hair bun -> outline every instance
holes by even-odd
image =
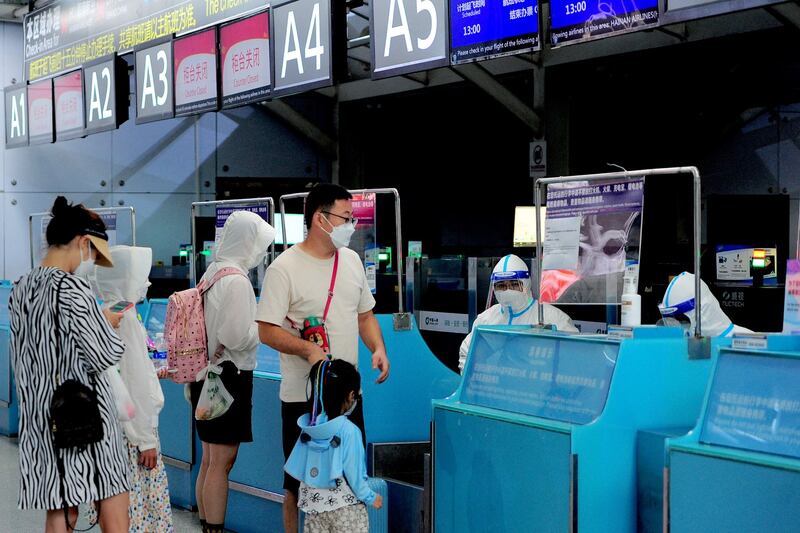
[[[71,207],[67,200],[64,196],[58,196],[55,201],[51,209],[51,213],[54,218],[59,218],[67,215]]]

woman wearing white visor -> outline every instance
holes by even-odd
[[[498,303],[486,310],[477,317],[473,325],[473,329],[462,342],[459,352],[459,370],[463,371],[473,334],[477,326],[484,325],[533,325],[539,322],[537,301],[532,297],[530,272],[525,262],[517,256],[512,254],[504,257],[497,263],[491,276],[492,289]],[[555,325],[558,331],[573,332],[578,332],[567,314],[548,304],[544,304],[544,318],[543,323]]]

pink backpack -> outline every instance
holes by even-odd
[[[167,345],[168,367],[176,372],[170,373],[170,379],[177,383],[188,383],[196,381],[197,373],[209,364],[209,354],[203,304],[203,295],[218,281],[224,277],[232,275],[244,275],[239,269],[228,267],[219,270],[208,283],[201,281],[197,287],[174,293],[168,301],[165,323],[165,338]]]

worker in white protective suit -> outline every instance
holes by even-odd
[[[684,323],[688,322],[692,332],[694,331],[696,306],[695,297],[695,275],[687,272],[683,272],[670,281],[658,310],[665,319],[673,319]],[[705,283],[701,280],[701,334],[708,337],[729,337],[736,333],[753,333],[749,329],[735,325],[721,308],[719,302]]]
[[[463,371],[475,328],[482,325],[531,325],[539,323],[538,306],[531,293],[531,278],[529,269],[525,262],[517,256],[512,254],[504,257],[497,263],[491,276],[492,291],[499,302],[486,310],[477,317],[473,325],[473,329],[462,342],[459,352],[459,370]],[[569,316],[552,305],[544,304],[544,324],[555,325],[558,331],[569,332],[578,332]]]
[[[152,531],[169,531],[173,528],[167,478],[160,452],[158,430],[159,414],[164,404],[164,398],[157,374],[148,352],[145,329],[139,319],[134,306],[124,312],[117,332],[125,344],[125,351],[119,363],[119,372],[135,411],[133,418],[122,423],[128,447],[131,486],[130,497],[130,532],[141,533]],[[110,249],[114,268],[96,268],[96,288],[105,305],[110,306],[122,301],[135,304],[145,299],[150,284],[148,280],[152,262],[152,252],[150,248],[123,246],[115,246]],[[166,377],[166,367],[160,377]]]

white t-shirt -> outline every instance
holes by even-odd
[[[333,271],[334,257],[326,260],[317,259],[301,250],[299,246],[294,246],[279,256],[267,269],[255,321],[281,326],[295,336],[300,337],[299,331],[291,326],[287,317],[301,328],[305,317],[322,317]],[[364,267],[358,254],[350,249],[342,247],[339,251],[339,267],[333,296],[326,324],[332,356],[358,366],[358,315],[371,310],[376,305],[368,284]],[[301,402],[307,399],[306,385],[310,366],[306,360],[299,356],[280,353],[282,379],[280,387],[280,399],[285,402]]]

